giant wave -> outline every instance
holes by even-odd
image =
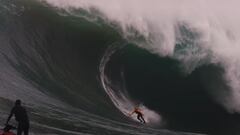
[[[164,134],[191,134],[198,133],[230,135],[238,134],[239,114],[239,53],[239,31],[238,26],[239,18],[235,13],[237,9],[237,1],[226,2],[222,1],[217,4],[215,0],[209,2],[203,1],[184,1],[179,4],[174,0],[168,2],[164,0],[158,1],[154,0],[150,2],[145,0],[139,1],[134,0],[110,1],[106,0],[100,1],[70,0],[47,0],[43,1],[25,0],[21,1],[13,0],[5,0],[0,2],[0,30],[1,52],[0,59],[1,63],[0,76],[1,90],[0,105],[1,121],[5,119],[12,103],[16,98],[21,98],[29,110],[32,122],[32,134]],[[140,104],[148,122],[147,126],[137,126],[136,119],[129,118],[128,114],[134,107]],[[226,9],[231,6],[231,10]]]

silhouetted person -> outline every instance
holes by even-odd
[[[142,123],[146,123],[143,117],[143,113],[142,113],[140,108],[136,107],[135,107],[132,113],[130,113],[130,116],[135,113],[137,114],[137,119]]]
[[[16,100],[15,105],[12,109],[10,114],[7,120],[6,125],[7,125],[12,116],[15,115],[15,118],[18,123],[17,134],[18,135],[22,135],[22,132],[24,132],[24,135],[28,135],[29,129],[29,121],[27,113],[25,108],[21,106],[21,100],[17,99],[19,100]]]

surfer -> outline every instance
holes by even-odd
[[[24,135],[28,135],[29,129],[29,120],[26,110],[22,105],[21,107],[21,100],[17,99],[19,100],[16,100],[15,105],[12,109],[10,114],[7,120],[6,125],[8,125],[8,123],[12,116],[15,115],[15,118],[18,123],[17,134],[17,135],[21,135],[23,131],[24,133]]]
[[[130,112],[130,116],[134,114],[135,112],[137,115],[137,119],[142,123],[146,123],[143,117],[143,113],[142,113],[140,108],[139,107],[135,107],[133,111],[132,112],[131,114]]]

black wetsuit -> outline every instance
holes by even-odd
[[[10,117],[10,119],[13,114],[15,115],[15,118],[18,123],[17,135],[21,135],[23,131],[24,133],[24,135],[28,135],[29,127],[29,119],[26,111],[25,108],[19,105],[15,106],[14,106],[11,111]]]
[[[133,111],[137,114],[137,119],[142,123],[146,123],[143,117],[143,114],[137,110]]]

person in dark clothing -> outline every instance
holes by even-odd
[[[135,113],[137,114],[137,119],[142,123],[146,123],[143,117],[143,113],[142,113],[140,108],[136,107],[135,107],[132,113],[130,113],[130,116]]]
[[[10,114],[7,120],[6,125],[7,125],[12,116],[15,115],[15,118],[18,123],[17,134],[18,135],[22,135],[22,132],[24,132],[24,135],[28,135],[29,129],[29,120],[26,110],[22,105],[21,107],[21,100],[17,99],[19,100],[16,100],[15,105],[12,109]]]

